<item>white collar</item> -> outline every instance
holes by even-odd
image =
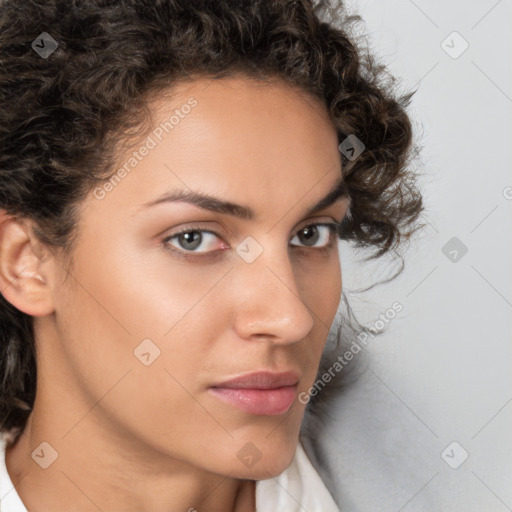
[[[294,458],[288,468],[277,477],[256,482],[256,512],[341,512],[336,504],[321,478],[309,459],[300,442],[297,446]]]
[[[289,467],[276,477],[256,482],[256,512],[341,512],[299,442],[292,462]],[[5,463],[5,447],[6,441],[0,433],[0,511],[15,512],[28,512],[21,500],[8,474]]]

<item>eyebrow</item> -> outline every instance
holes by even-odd
[[[175,190],[166,193],[153,201],[143,204],[141,208],[147,208],[159,204],[169,202],[186,202],[203,209],[223,214],[231,215],[237,218],[248,220],[254,220],[256,216],[255,212],[249,207],[223,200],[210,195],[194,191],[179,190]],[[341,199],[350,199],[347,186],[344,180],[340,178],[328,193],[305,212],[305,215],[308,216],[324,209]]]

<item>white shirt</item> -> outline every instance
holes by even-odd
[[[307,456],[300,442],[299,443],[293,460],[289,467],[277,477],[256,482],[256,512],[340,512],[331,495]],[[0,512],[28,512],[11,481],[5,465],[5,440],[0,433]]]

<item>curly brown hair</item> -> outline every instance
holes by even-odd
[[[356,247],[376,247],[374,258],[398,249],[420,226],[418,222],[423,205],[410,164],[415,154],[411,126],[406,110],[414,92],[399,96],[394,77],[350,36],[350,26],[361,17],[347,14],[341,1],[332,6],[321,0],[42,0],[3,0],[0,4],[0,207],[12,216],[34,220],[37,239],[48,248],[58,248],[71,255],[80,203],[99,181],[110,179],[119,145],[148,128],[148,98],[156,92],[168,90],[176,83],[200,77],[220,78],[240,74],[257,79],[279,78],[325,102],[341,144],[350,134],[364,143],[364,150],[356,159],[342,153],[343,174],[351,199],[351,207],[339,233],[339,238],[354,242]],[[37,374],[32,317],[16,309],[0,294],[0,431],[23,429],[35,399]],[[30,46],[44,31],[50,34],[58,44],[57,50],[44,59]],[[337,22],[325,19],[327,11],[337,14]]]

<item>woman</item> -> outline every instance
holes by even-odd
[[[0,6],[1,43],[0,264],[1,379],[0,425],[5,437],[0,456],[0,510],[65,511],[334,511],[339,510],[300,442],[300,429],[343,290],[337,238],[377,248],[377,257],[394,249],[415,230],[423,204],[407,165],[411,155],[411,125],[405,110],[411,96],[393,96],[391,84],[381,82],[385,72],[357,48],[347,35],[350,17],[340,26],[321,21],[326,5],[302,1],[91,0],[28,2],[5,0]],[[341,4],[330,12],[343,13]]]

